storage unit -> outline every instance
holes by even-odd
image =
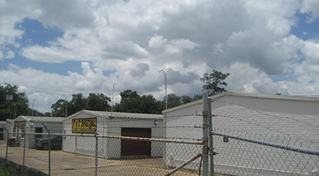
[[[63,121],[65,118],[56,117],[52,117],[24,116],[20,116],[15,119],[14,119],[12,124],[11,125],[10,130],[17,133],[18,134],[13,134],[12,137],[18,139],[22,145],[23,141],[25,138],[24,133],[24,129],[26,133],[48,133],[43,125],[43,124],[49,129],[51,133],[58,133],[62,134],[63,132]],[[48,137],[47,135],[43,135],[39,134],[35,135],[33,134],[27,136],[26,147],[31,148],[35,148],[35,139],[37,138],[41,138]]]
[[[211,105],[212,113],[213,131],[248,138],[291,146],[311,150],[318,151],[319,135],[319,98],[311,97],[272,95],[245,93],[226,92],[211,97],[212,102]],[[258,167],[256,163],[263,163],[265,158],[277,152],[281,153],[281,157],[285,157],[289,158],[288,152],[282,153],[282,150],[271,148],[271,151],[263,156],[263,152],[268,152],[271,147],[265,146],[265,150],[261,151],[254,150],[253,146],[258,144],[245,143],[245,150],[238,148],[238,141],[231,139],[215,136],[214,139],[220,150],[214,149],[218,154],[214,159],[215,169],[225,167],[224,171],[218,173],[233,174],[226,172],[236,168],[240,171],[247,169],[257,169],[267,171],[267,168],[284,168],[288,171],[299,173],[309,169],[319,170],[318,164],[313,168],[302,168],[292,165],[296,162],[290,162],[289,159],[284,162],[272,162]],[[174,126],[196,126],[201,127],[203,123],[202,113],[203,109],[203,100],[196,101],[163,111],[165,122],[165,137],[170,138],[190,138],[201,139],[203,135],[203,128],[168,128]],[[172,153],[178,144],[167,144],[166,149],[171,152],[166,152],[166,164],[173,167],[184,162],[193,157],[193,151],[181,153],[177,150]],[[224,155],[220,149],[228,149]],[[319,163],[318,159],[312,162]],[[248,155],[243,155],[244,150]],[[256,156],[250,157],[250,153]],[[234,161],[241,161],[239,164]]]
[[[9,138],[12,138],[13,136],[12,131],[13,133],[13,123],[14,119],[6,119],[5,123],[5,127],[9,132]],[[7,133],[4,129],[4,136],[3,136],[5,141],[7,141]]]
[[[100,111],[93,111],[83,110],[70,116],[64,120],[64,134],[84,134],[91,133],[90,129],[85,127],[85,121],[92,125],[93,129],[96,130],[99,135],[140,137],[154,138],[163,137],[163,120],[162,115],[146,114],[110,112]],[[142,141],[118,139],[106,138],[98,138],[98,156],[104,158],[119,158],[136,156],[149,157],[162,157],[162,144],[157,142]],[[67,136],[63,140],[63,151],[93,156],[95,155],[95,137]],[[137,148],[134,146],[140,146]]]

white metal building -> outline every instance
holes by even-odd
[[[291,146],[298,148],[304,148],[308,150],[319,151],[319,98],[295,96],[271,95],[247,93],[226,92],[211,97],[212,102],[211,105],[212,113],[213,131],[228,134]],[[307,168],[300,166],[295,166],[293,160],[299,159],[299,154],[292,153],[278,149],[267,147],[259,147],[264,150],[255,151],[256,145],[245,142],[245,149],[237,147],[238,141],[217,136],[214,136],[216,147],[215,151],[220,153],[214,157],[215,169],[218,173],[233,174],[232,170],[255,170],[253,169],[266,171],[270,169],[280,172],[283,170],[290,172],[301,173],[305,171],[318,173],[319,168],[318,163],[318,156],[316,159],[310,158],[309,165],[313,163],[313,167]],[[193,102],[176,107],[163,111],[164,116],[165,136],[169,138],[190,138],[201,139],[203,135],[202,128],[168,128],[171,126],[202,126],[203,122],[202,114],[203,108],[203,100]],[[193,152],[184,152],[184,154],[177,152],[166,152],[166,164],[174,167],[193,157]],[[279,161],[275,161],[262,165],[258,165],[258,163],[268,162],[268,157],[281,154],[279,156],[287,160],[283,161],[277,156]],[[166,144],[167,151],[173,151],[176,144]],[[306,163],[309,156],[300,156]],[[263,154],[267,151],[269,153]]]
[[[11,133],[10,132],[14,132],[13,131],[13,123],[14,119],[6,119],[5,123],[4,127],[5,125],[5,128],[9,131],[9,139],[10,138],[14,137],[13,136],[13,134]],[[3,133],[4,137],[3,135],[5,141],[7,141],[7,133],[4,129],[4,135]]]
[[[163,135],[163,115],[146,114],[113,112],[111,116],[111,112],[83,110],[70,116],[64,120],[64,134],[80,134],[91,133],[90,129],[85,128],[84,120],[91,123],[98,135],[109,136],[125,136],[136,137],[157,138],[161,138]],[[141,153],[135,153],[130,142],[135,142],[137,141],[132,141],[108,138],[99,138],[98,143],[98,156],[104,158],[117,158],[135,156],[141,156],[158,157],[162,156],[162,144],[157,142],[146,142],[146,147],[138,151],[144,151]],[[93,156],[95,155],[95,137],[67,136],[63,140],[63,151]]]
[[[27,133],[48,133],[43,125],[43,124],[49,129],[51,133],[61,133],[62,135],[63,129],[63,120],[66,118],[54,117],[48,117],[28,116],[20,116],[13,120],[13,125],[12,123],[10,127],[8,126],[9,133],[11,129],[14,133],[15,132],[20,134],[13,134],[12,137],[17,138],[19,139],[21,144],[22,144],[24,139],[23,130],[25,129],[26,134]],[[38,135],[27,135],[26,147],[31,148],[35,148],[35,138],[39,138],[46,137],[48,136]]]

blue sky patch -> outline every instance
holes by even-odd
[[[24,18],[23,22],[21,23],[16,24],[15,28],[20,30],[24,30],[24,34],[21,39],[18,39],[18,42],[24,46],[34,45],[49,46],[48,41],[53,41],[57,39],[55,38],[62,37],[63,37],[63,31],[57,28],[53,27],[44,27],[42,23],[40,21],[28,18]]]
[[[273,82],[289,81],[292,81],[297,82],[297,81],[294,77],[293,75],[295,75],[291,72],[286,72],[280,75],[273,76],[269,76],[270,80],[271,78]]]
[[[309,23],[307,22],[310,17],[310,15],[308,14],[303,14],[298,12],[298,13],[294,16],[298,18],[298,21],[296,25],[291,27],[291,34],[292,34],[304,40],[307,40],[311,38],[316,38],[319,30],[319,20],[317,19],[311,23]]]

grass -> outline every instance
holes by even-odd
[[[4,163],[0,163],[0,176],[14,176],[14,172],[12,166],[10,166],[6,168],[4,165]]]

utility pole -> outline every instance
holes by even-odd
[[[65,96],[66,109],[65,119],[67,116],[67,105],[68,101],[67,103],[67,97]]]
[[[166,73],[163,69],[158,72],[163,72],[164,74],[165,88],[165,96],[166,110],[167,108],[167,74]]]
[[[32,116],[33,118],[33,114],[34,104],[34,99],[33,99],[32,112]]]
[[[113,106],[114,92],[114,88],[115,84],[116,84],[118,83],[113,83],[113,90],[112,94],[112,98],[111,102],[112,100],[111,113],[111,118],[112,116],[113,110]]]

